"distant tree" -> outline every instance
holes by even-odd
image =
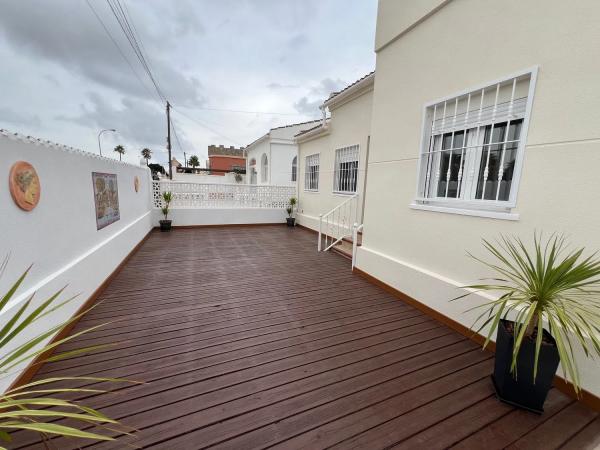
[[[194,168],[199,166],[200,164],[200,162],[197,156],[196,155],[192,155],[189,160],[189,164]]]
[[[150,149],[146,148],[145,148],[141,150],[141,154],[142,156],[146,161],[147,165],[150,158],[151,158],[152,152]]]
[[[122,158],[122,154],[123,156],[126,152],[125,149],[123,145],[117,145],[113,150],[119,154],[119,159],[121,162]]]
[[[160,173],[164,175],[165,173],[166,175],[166,171],[163,166],[157,163],[150,163],[148,166],[153,173],[159,172]]]

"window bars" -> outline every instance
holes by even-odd
[[[419,164],[419,180],[417,202],[424,204],[442,203],[446,206],[456,203],[466,203],[483,207],[513,207],[516,197],[516,187],[522,161],[527,124],[531,108],[536,73],[534,69],[462,94],[427,105],[425,111],[423,143]]]
[[[359,154],[359,145],[354,145],[352,146],[344,147],[336,150],[335,155],[334,180],[333,191],[337,193],[355,193],[357,188],[358,176]]]
[[[314,154],[306,157],[305,182],[305,190],[313,191],[317,191],[319,187],[319,154]]]

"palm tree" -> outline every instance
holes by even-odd
[[[152,152],[150,149],[146,148],[145,148],[141,150],[141,154],[144,159],[146,159],[146,162],[148,166],[148,163],[149,159],[151,158]]]
[[[189,164],[194,168],[199,166],[200,164],[200,162],[197,156],[196,155],[192,155],[189,160]]]
[[[122,158],[122,154],[123,156],[125,154],[125,150],[124,146],[120,145],[117,145],[113,150],[119,154],[119,159],[121,162]]]

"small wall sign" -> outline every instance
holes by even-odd
[[[136,176],[134,178],[134,188],[136,193],[139,192],[140,182],[139,178],[140,177]]]
[[[23,161],[17,161],[11,168],[9,175],[9,187],[13,200],[18,207],[26,211],[31,211],[36,207],[39,201],[41,193],[41,186],[39,178],[35,169],[30,163]]]

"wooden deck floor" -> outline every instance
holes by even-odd
[[[139,430],[135,439],[127,437],[116,442],[98,443],[73,439],[55,439],[54,448],[126,449],[126,442],[152,449],[191,449],[214,447],[223,449],[286,448],[368,448],[429,449],[446,448],[583,449],[600,445],[600,420],[597,414],[555,390],[551,391],[543,417],[517,410],[496,401],[489,378],[493,356],[460,335],[351,272],[348,260],[333,253],[317,254],[314,235],[300,229],[273,227],[237,227],[176,230],[169,234],[154,232],[102,295],[103,302],[79,323],[78,330],[108,321],[115,322],[63,348],[119,341],[116,349],[44,365],[37,378],[56,375],[124,377],[146,382],[140,385],[121,385],[111,394],[72,396]],[[43,448],[34,434],[18,433],[13,448]]]

